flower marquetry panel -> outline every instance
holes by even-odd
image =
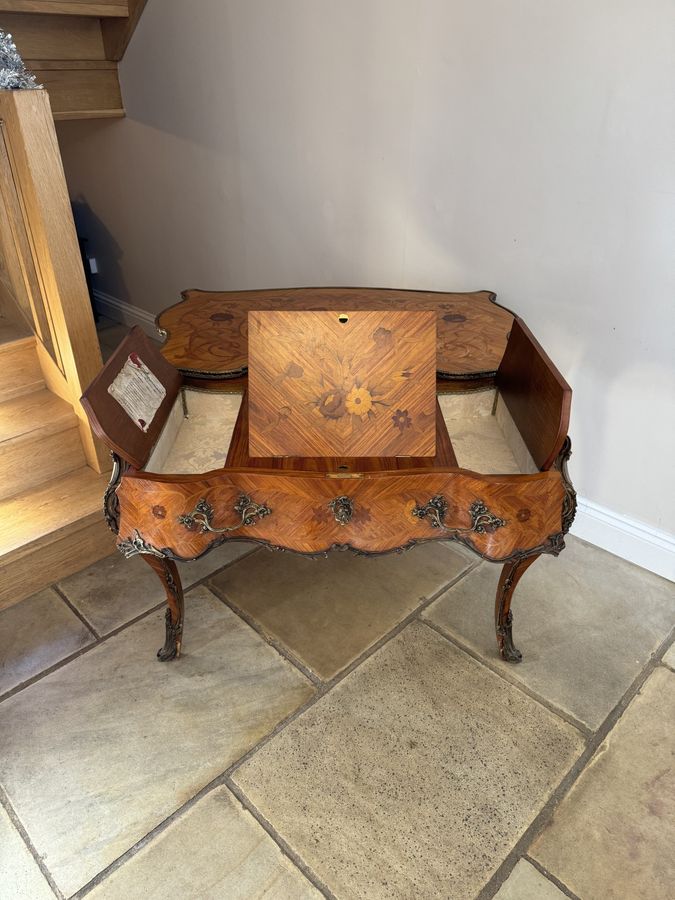
[[[429,311],[347,311],[257,311],[249,312],[249,452],[252,457],[295,456],[310,457],[433,456],[435,452],[436,313]]]

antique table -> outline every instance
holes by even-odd
[[[431,540],[457,541],[482,558],[502,565],[495,606],[496,641],[502,658],[515,663],[522,658],[512,639],[511,597],[521,576],[541,554],[559,554],[575,514],[576,497],[565,467],[571,451],[568,430],[571,390],[522,320],[498,305],[492,292],[450,293],[348,288],[310,288],[240,292],[185,291],[183,301],[159,314],[156,327],[166,341],[160,350],[135,327],[81,398],[94,430],[112,451],[113,473],[104,498],[104,513],[124,556],[141,555],[161,579],[167,598],[165,643],[157,655],[163,661],[179,656],[183,637],[183,593],[175,561],[196,559],[227,540],[253,541],[272,549],[323,557],[330,550],[346,550],[365,555],[399,552]],[[250,456],[249,449],[248,358],[248,313],[267,310],[300,311],[430,310],[437,314],[435,445],[434,456]],[[346,394],[340,384],[317,401],[318,413],[326,418],[361,414],[347,402],[347,395],[372,403],[367,383]],[[394,410],[395,426],[406,426],[405,410]]]

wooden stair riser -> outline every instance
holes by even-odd
[[[54,120],[122,117],[124,110],[120,89],[117,64],[122,57],[144,8],[146,0],[100,0],[94,3],[83,0],[0,0],[3,29],[11,33],[28,69],[48,92]]]
[[[35,338],[29,338],[0,346],[0,403],[34,392],[45,387],[35,348]]]
[[[0,12],[17,13],[34,13],[59,16],[66,15],[103,17],[128,17],[129,9],[128,0],[74,0],[1,0],[0,5]]]
[[[55,480],[20,493],[0,502],[0,565],[19,559],[29,553],[47,546],[58,538],[81,527],[83,521],[93,516],[92,521],[98,521],[102,514],[102,497],[110,475],[99,475],[86,466]]]
[[[3,443],[0,447],[0,499],[4,499],[77,469],[86,465],[78,425],[46,436],[38,431]]]
[[[67,61],[72,60],[102,60],[106,58],[99,19],[81,16],[61,16],[19,13],[2,15],[2,28],[12,34],[18,50],[28,68],[32,70],[30,61],[41,60]]]
[[[35,553],[26,553],[23,557],[4,563],[0,560],[3,574],[0,580],[0,610],[8,607],[54,582],[64,578],[115,552],[115,538],[106,525],[100,511],[81,521],[81,527],[52,542]]]
[[[108,475],[98,475],[86,466],[74,472],[0,502],[0,570],[3,574],[0,584],[0,608],[9,605],[113,552],[115,540],[105,524],[102,512],[102,495],[108,479]]]
[[[66,62],[60,68],[54,63],[50,64],[31,60],[26,63],[38,80],[48,92],[54,120],[64,120],[84,118],[97,118],[120,117],[124,115],[117,69],[117,64],[105,61],[86,63]]]

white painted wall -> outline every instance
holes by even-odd
[[[323,284],[352,284],[459,290],[490,288],[523,316],[574,388],[572,473],[579,492],[594,503],[671,532],[675,497],[674,332],[675,262],[675,5],[672,0],[576,0],[555,4],[532,0],[205,0],[150,0],[121,68],[127,120],[60,124],[59,130],[67,173],[101,269],[99,289],[154,312],[173,302],[186,286],[218,289]]]

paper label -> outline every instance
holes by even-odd
[[[166,390],[155,376],[135,353],[131,353],[117,376],[108,388],[108,392],[122,407],[134,422],[143,432],[147,432],[159,407],[166,395]]]

